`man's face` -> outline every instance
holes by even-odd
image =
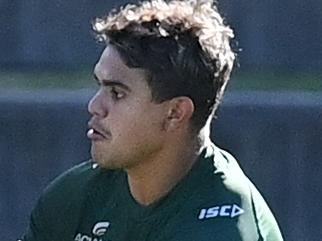
[[[91,153],[94,160],[101,166],[107,168],[129,168],[151,159],[161,151],[164,142],[166,133],[163,127],[167,111],[167,101],[160,104],[152,102],[151,92],[145,79],[146,75],[142,69],[134,68],[130,68],[125,65],[117,51],[113,46],[107,46],[95,67],[94,71],[94,75],[99,84],[99,89],[96,94],[89,103],[88,108],[92,116],[89,125],[88,137],[92,140]]]

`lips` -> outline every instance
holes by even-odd
[[[91,120],[88,124],[89,129],[87,133],[87,137],[92,140],[94,141],[98,141],[103,140],[110,139],[110,132],[106,131],[103,127],[96,122],[92,121]]]

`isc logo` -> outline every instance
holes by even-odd
[[[220,217],[228,217],[233,218],[240,215],[244,213],[244,210],[235,204],[231,205],[229,205],[217,206],[200,210],[199,217],[197,217],[201,220],[202,219],[214,218],[219,216]]]

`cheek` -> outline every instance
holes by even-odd
[[[163,124],[160,114],[158,113],[146,110],[138,109],[134,110],[128,107],[127,111],[115,117],[113,121],[113,128],[115,132],[114,134],[119,137],[126,138],[142,138],[146,139],[149,136],[154,136],[159,135],[163,128],[162,127]]]

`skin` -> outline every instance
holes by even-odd
[[[92,140],[91,151],[93,159],[102,167],[108,169],[123,169],[127,172],[129,188],[134,199],[141,205],[149,205],[165,195],[187,174],[203,148],[206,139],[200,134],[196,136],[191,136],[190,125],[190,120],[194,110],[194,105],[190,98],[182,96],[158,104],[152,100],[151,91],[146,81],[146,75],[144,69],[132,68],[126,66],[114,46],[107,45],[94,69],[94,74],[100,88],[88,104],[88,109],[92,117],[89,123],[88,137]]]

